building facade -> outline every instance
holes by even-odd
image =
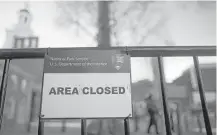
[[[36,89],[38,92],[41,88],[40,87],[41,82],[40,82],[42,74],[41,70],[43,67],[43,60],[24,60],[18,59],[20,60],[11,60],[9,67],[9,73],[7,83],[5,103],[4,105],[3,122],[2,135],[9,130],[13,129],[15,131],[20,128],[21,125],[28,125],[30,118],[31,102],[32,91]],[[27,6],[26,8],[22,9],[19,11],[17,24],[11,29],[6,29],[6,38],[2,48],[8,49],[11,48],[34,48],[38,47],[38,37],[34,35],[34,33],[31,28],[32,16],[30,11]],[[4,61],[1,61],[0,71],[4,71],[3,70]]]
[[[202,109],[200,101],[200,97],[197,84],[196,75],[195,71],[193,66],[192,66],[186,70],[180,77],[175,80],[174,80],[173,84],[177,85],[178,86],[183,86],[186,88],[187,96],[187,100],[188,102],[183,107],[186,113],[187,120],[185,120],[186,129],[188,129],[195,132],[205,132],[205,126],[203,118]],[[212,125],[213,129],[216,127],[216,76],[216,66],[215,62],[210,64],[200,64],[199,66],[200,68],[203,85],[204,93],[206,98],[208,111],[209,113],[211,125]]]

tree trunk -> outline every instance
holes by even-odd
[[[99,28],[97,40],[98,40],[98,47],[101,48],[110,48],[111,44],[110,46],[110,35],[109,18],[109,2],[107,1],[99,1],[98,4],[98,30]],[[100,126],[99,128],[98,135],[102,135],[105,131],[105,125],[108,125],[104,123],[108,121],[102,120],[100,120],[99,123],[100,123],[99,126]]]
[[[98,39],[98,47],[103,48],[110,48],[111,46],[110,41],[111,43],[110,38],[110,32],[109,19],[110,21],[109,16],[109,1],[99,1],[98,4],[98,24],[99,28]]]

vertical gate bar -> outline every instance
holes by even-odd
[[[2,77],[1,80],[2,78],[1,82],[0,93],[0,110],[2,106],[1,106],[3,98],[5,97],[3,97],[4,91],[3,93],[4,89],[3,91],[4,85],[4,84],[6,73],[7,63],[6,65],[6,60],[4,60],[4,65],[2,73]]]
[[[66,120],[62,120],[61,132],[64,132],[62,133],[66,132],[66,122],[67,124]]]
[[[193,56],[194,65],[196,74],[197,81],[198,85],[199,93],[200,96],[202,109],[203,113],[205,126],[207,135],[212,135],[212,130],[209,118],[208,111],[206,104],[206,100],[204,92],[202,78],[201,73],[199,67],[199,61],[197,56]]]
[[[39,122],[38,125],[39,123],[38,128],[38,135],[44,135],[44,122],[45,121],[41,120],[41,118],[39,118]]]
[[[81,119],[81,135],[86,135],[86,120],[85,119]]]
[[[166,130],[166,134],[168,135],[172,135],[171,130],[170,122],[168,112],[166,99],[165,88],[165,77],[164,73],[163,60],[161,56],[158,56],[158,62],[160,79],[161,91],[162,97],[163,107],[165,122]]]
[[[129,122],[129,118],[125,118],[124,121],[124,125],[125,135],[130,135],[130,131]]]
[[[8,74],[10,62],[10,59],[6,59],[4,65],[3,73],[2,78],[0,90],[0,95],[1,93],[0,98],[0,131],[2,127],[3,114],[4,108],[4,106],[6,95],[7,86],[8,80]]]

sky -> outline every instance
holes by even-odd
[[[191,45],[216,45],[216,12],[213,12],[213,10],[209,9],[198,10],[197,12],[186,12],[176,11],[173,7],[167,11],[171,13],[171,16],[167,26],[175,43],[182,46]],[[70,28],[66,29],[58,27],[55,23],[55,19],[59,13],[56,6],[53,2],[49,2],[41,1],[37,2],[31,1],[29,5],[30,7],[30,11],[33,17],[32,28],[35,35],[39,36],[39,47],[43,48],[48,47],[82,47],[86,46],[91,47],[96,46],[90,42],[87,38],[77,37],[72,32]],[[0,48],[4,44],[5,38],[5,32],[6,28],[12,28],[17,23],[18,17],[18,11],[25,6],[23,2],[0,1]],[[186,58],[165,58],[165,67],[166,79],[169,83],[176,78],[181,75],[182,72],[192,64],[192,59]],[[143,79],[151,79],[154,77],[150,73],[150,66],[148,63],[148,59],[144,60],[144,58],[132,58],[132,76],[133,82]],[[216,58],[212,57],[207,59],[199,59],[204,63],[214,62]],[[160,43],[161,42],[151,40],[156,40],[150,38],[150,42],[154,44]]]

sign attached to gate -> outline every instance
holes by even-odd
[[[44,67],[44,76],[42,96],[41,107],[41,118],[49,118],[53,119],[68,118],[114,118],[116,117],[121,118],[129,116],[132,116],[131,89],[130,60],[130,56],[126,55],[119,51],[115,50],[83,50],[51,49],[48,55],[45,56]]]

